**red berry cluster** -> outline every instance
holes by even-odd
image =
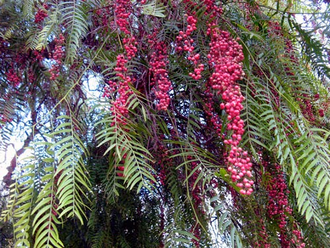
[[[188,52],[188,56],[187,58],[188,60],[193,62],[195,68],[193,73],[189,73],[189,74],[193,79],[198,80],[202,78],[201,73],[204,69],[204,64],[198,64],[198,63],[200,59],[200,54],[194,52],[194,44],[193,46],[194,41],[191,37],[191,34],[197,29],[196,27],[197,19],[193,16],[197,13],[193,12],[192,15],[185,15],[188,24],[185,32],[181,31],[180,31],[178,36],[176,38],[177,42],[177,46],[176,47],[177,51],[184,51]]]
[[[35,16],[35,18],[34,22],[36,23],[40,23],[44,21],[44,20],[48,15],[47,11],[48,7],[49,6],[45,4],[44,3],[43,8],[39,8]]]
[[[193,73],[189,73],[189,77],[190,75],[194,80],[198,80],[202,78],[201,73],[204,69],[204,64],[199,64],[197,68],[194,68],[194,72]]]
[[[52,56],[52,57],[55,61],[54,62],[56,63],[53,63],[51,68],[49,71],[51,74],[50,80],[55,80],[59,77],[60,67],[62,63],[62,60],[61,60],[64,56],[64,52],[62,46],[64,42],[64,37],[61,33],[59,36],[59,38],[55,38],[55,50]]]
[[[43,55],[44,49],[40,50],[42,51],[35,50],[34,49],[33,54],[36,60],[38,61],[42,61],[44,57]]]
[[[297,98],[297,101],[301,103],[299,105],[305,118],[311,122],[315,122],[316,119],[314,113],[312,104],[313,100],[311,97],[306,94],[302,94],[301,96]]]
[[[242,69],[242,65],[241,63],[244,58],[242,50],[242,46],[236,41],[230,37],[230,32],[222,31],[218,28],[208,28],[208,34],[212,36],[210,44],[210,51],[208,55],[209,62],[210,66],[214,68],[214,72],[210,78],[210,82],[213,89],[223,92],[228,88],[235,84],[237,80],[241,79],[244,74]]]
[[[28,75],[27,79],[28,77],[28,81],[32,83],[33,82],[36,80],[36,76],[32,69],[29,69],[28,72],[27,76]],[[31,93],[29,90],[28,94],[31,95]]]
[[[179,35],[176,38],[177,42],[177,46],[176,47],[177,51],[182,51],[182,50],[190,52],[193,52],[194,48],[193,43],[194,41],[190,37],[193,31],[197,30],[196,26],[197,20],[193,15],[189,15],[185,14],[186,19],[188,24],[185,32],[183,31],[179,31]],[[180,44],[183,43],[184,45]]]
[[[22,80],[18,77],[17,73],[15,73],[13,69],[10,69],[6,74],[7,79],[12,85],[13,86],[16,88],[18,87],[21,81]]]
[[[296,224],[295,227],[296,229],[292,231],[292,232],[294,236],[291,240],[291,244],[292,243],[296,245],[296,247],[301,248],[303,248],[307,245],[303,242],[303,238],[300,231],[298,230]]]
[[[128,70],[126,65],[135,55],[137,51],[136,47],[137,43],[135,37],[130,34],[129,29],[129,21],[128,19],[130,15],[131,5],[130,1],[121,0],[117,0],[116,2],[114,11],[116,16],[116,23],[120,30],[124,33],[125,37],[123,41],[125,52],[117,56],[116,66],[114,69],[116,75],[120,80],[117,82],[110,80],[108,83],[108,87],[105,88],[104,96],[110,97],[111,92],[117,92],[116,98],[112,104],[111,110],[115,116],[115,120],[111,125],[121,124],[125,125],[126,123],[125,119],[128,114],[127,103],[129,96],[133,93],[129,85],[132,84],[132,79],[127,73]]]
[[[227,159],[230,164],[228,167],[228,171],[231,173],[231,177],[238,187],[241,188],[240,193],[243,195],[250,195],[253,191],[252,186],[254,183],[254,181],[248,179],[253,176],[252,175],[251,171],[252,163],[251,164],[250,159],[248,156],[247,152],[242,150],[243,149],[232,144],[231,149],[229,155]]]
[[[196,30],[197,29],[196,26],[197,21],[195,17],[191,15],[190,16],[188,15],[184,15],[186,16],[188,25],[186,31],[186,36],[190,36],[192,32]],[[195,14],[194,12],[193,14]]]
[[[116,25],[119,27],[120,31],[121,31],[127,35],[130,35],[129,27],[129,23],[128,19],[131,13],[131,8],[132,4],[131,1],[123,0],[117,0],[115,6],[115,13]]]
[[[320,109],[318,110],[320,117],[324,117],[324,110],[322,109]]]
[[[200,243],[199,241],[201,238],[201,228],[199,224],[197,222],[196,225],[195,225],[190,229],[190,233],[194,233],[193,234],[196,239],[192,239],[192,242],[196,248],[200,247]]]
[[[232,131],[231,138],[224,140],[225,144],[230,145],[230,151],[227,160],[230,164],[228,170],[231,174],[232,180],[241,188],[240,193],[244,195],[250,195],[253,191],[252,186],[254,181],[247,179],[252,177],[251,169],[252,165],[248,156],[247,152],[243,151],[238,145],[242,138],[244,131],[244,122],[240,117],[240,113],[243,108],[242,103],[245,100],[241,93],[239,85],[235,82],[244,76],[241,63],[244,57],[243,55],[242,48],[237,41],[231,38],[229,33],[218,28],[213,28],[214,24],[211,23],[207,33],[211,36],[210,51],[208,55],[209,65],[214,70],[209,80],[208,85],[218,93],[222,95],[223,103],[220,104],[220,108],[226,111],[228,122],[227,129]]]
[[[283,37],[281,25],[277,22],[269,21],[268,24],[268,30],[267,30],[269,35],[271,38],[275,38],[275,39],[279,36]]]
[[[124,173],[125,169],[125,167],[123,166],[125,162],[125,160],[127,156],[127,154],[124,154],[122,161],[121,160],[120,165],[116,166],[116,169],[121,172],[118,172],[116,173],[118,177],[125,177]]]
[[[282,173],[280,172],[280,168],[277,164],[276,166],[276,170],[280,173],[273,178],[272,179],[267,187],[267,188],[269,199],[267,210],[268,210],[268,214],[270,218],[274,218],[274,216],[279,216],[279,221],[280,219],[279,226],[282,231],[285,227],[287,223],[286,218],[286,214],[284,213],[288,213],[291,214],[291,209],[288,205],[287,194],[290,192],[287,190],[287,186]]]
[[[272,178],[267,186],[269,200],[267,208],[267,212],[269,217],[278,221],[278,225],[280,230],[280,238],[281,246],[289,248],[290,246],[290,240],[288,240],[286,228],[287,224],[287,214],[292,214],[292,210],[288,203],[288,199],[287,195],[289,192],[287,189],[287,185],[285,181],[283,173],[279,165],[275,165],[275,173],[270,173]],[[296,238],[291,240],[291,242],[296,243],[297,247],[301,247],[302,248],[306,246],[302,241],[301,234],[299,230],[294,230],[293,233]]]
[[[153,39],[149,36],[149,41],[154,51],[151,56],[150,65],[150,70],[153,74],[152,83],[156,85],[157,89],[155,92],[155,94],[157,101],[157,110],[167,110],[169,103],[170,103],[169,90],[171,90],[171,83],[168,77],[168,73],[166,69],[168,63],[168,59],[166,45],[162,42],[158,42]]]
[[[294,47],[290,39],[285,38],[286,40],[285,52],[285,56],[288,57],[293,64],[298,65],[298,60],[296,56],[295,57],[295,52]],[[287,75],[289,75],[291,76],[295,74],[294,69],[287,66],[285,69],[287,71]]]
[[[169,151],[169,150],[163,143],[159,143],[157,146],[155,154],[156,161],[155,166],[159,165],[160,166],[156,169],[157,173],[157,174],[154,176],[158,178],[161,186],[165,186],[166,182],[166,179],[169,172],[168,170],[174,163],[173,158],[171,157],[175,151]],[[164,134],[157,138],[161,140],[165,139],[165,138]]]
[[[327,101],[324,101],[321,105],[322,108],[319,109],[319,113],[320,117],[324,117],[325,116],[325,112],[328,113],[330,108],[330,101],[326,100]],[[327,116],[329,116],[328,114]]]
[[[123,40],[124,48],[126,52],[127,59],[130,60],[134,57],[137,51],[137,43],[135,37],[130,37],[128,38],[124,38]]]
[[[126,76],[127,69],[126,66],[127,60],[123,54],[119,54],[117,57],[117,63],[115,68],[116,74],[121,80],[118,83],[110,80],[108,83],[109,84],[109,88],[105,91],[104,95],[109,97],[108,92],[109,89],[112,93],[113,92],[117,91],[117,96],[115,100],[112,104],[111,110],[115,115],[115,122],[111,124],[115,126],[115,123],[120,123],[125,125],[126,124],[125,119],[129,111],[128,112],[127,105],[127,101],[129,97],[132,93],[130,88],[129,86],[132,82],[131,78],[128,76]]]

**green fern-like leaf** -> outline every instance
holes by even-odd
[[[17,201],[19,196],[19,185],[16,181],[9,186],[9,198],[7,202],[6,207],[1,213],[1,217],[0,220],[5,222],[10,221],[12,220],[15,207]]]
[[[182,182],[186,184],[196,171],[200,175],[194,183],[193,188],[195,188],[198,183],[202,183],[202,189],[208,181],[209,182],[214,175],[214,171],[215,171],[220,167],[216,163],[215,158],[204,150],[197,146],[192,144],[193,140],[189,143],[184,141],[180,142],[171,142],[172,144],[176,144],[182,146],[172,150],[175,151],[175,155],[173,155],[169,158],[174,158],[179,157],[183,158],[183,162],[176,166],[177,170],[182,167],[185,168],[188,173],[186,178],[184,182]],[[190,168],[191,163],[196,163],[196,167],[191,171]]]
[[[198,239],[191,233],[181,229],[177,228],[173,228],[173,226],[170,226],[168,232],[169,232],[166,239],[165,240],[165,247],[178,247],[178,245],[182,246],[183,244],[187,245],[191,245],[193,244],[192,241],[194,240],[198,241]]]
[[[248,145],[254,157],[256,158],[258,157],[256,148],[260,147],[268,150],[272,141],[272,137],[271,134],[267,128],[267,120],[266,120],[260,116],[268,109],[262,103],[267,101],[265,95],[266,92],[264,90],[262,84],[256,80],[255,84],[256,90],[250,86],[250,83],[246,85],[245,91],[245,95],[246,99],[244,103],[244,108],[242,116],[246,126],[244,136],[243,135],[242,147],[246,144]]]
[[[20,167],[20,176],[16,180],[19,185],[19,190],[20,192],[16,203],[15,204],[16,207],[13,213],[14,224],[13,222],[15,237],[15,246],[19,247],[21,246],[25,247],[30,247],[30,228],[31,214],[33,206],[35,195],[34,188],[35,172],[35,158],[32,154],[32,156],[25,158],[20,164],[24,165]]]
[[[308,62],[311,62],[312,65],[314,70],[320,75],[318,76],[326,76],[329,80],[330,76],[330,69],[328,65],[328,61],[324,53],[325,50],[323,44],[318,40],[314,37],[312,32],[309,32],[301,28],[301,24],[299,24],[291,20],[291,25],[296,29],[298,33],[301,38],[301,46],[303,50],[303,52],[307,57]]]
[[[58,140],[53,146],[58,164],[55,175],[58,179],[56,183],[57,185],[57,197],[59,201],[57,211],[60,212],[59,219],[64,216],[71,217],[77,217],[83,225],[83,219],[86,218],[84,209],[85,205],[83,199],[86,198],[86,192],[90,191],[90,184],[87,176],[83,158],[82,155],[84,154],[88,155],[88,152],[76,131],[80,129],[80,128],[76,120],[75,123],[69,116],[61,116],[57,119],[62,122],[50,136]]]
[[[129,189],[133,189],[136,185],[139,192],[142,187],[145,187],[151,191],[152,183],[150,182],[155,182],[153,175],[153,169],[150,164],[153,160],[151,155],[147,149],[140,143],[137,136],[127,131],[119,125],[112,125],[116,122],[115,120],[115,116],[110,116],[105,118],[98,123],[103,125],[106,127],[96,136],[98,137],[99,145],[107,144],[108,148],[105,153],[106,155],[111,151],[113,151],[116,158],[115,165],[116,167],[124,159],[123,167],[124,165],[124,181]]]
[[[300,170],[297,164],[297,158],[293,155],[295,151],[292,143],[288,138],[284,131],[283,124],[277,121],[276,114],[272,108],[271,110],[265,111],[263,115],[264,119],[269,120],[269,129],[274,133],[275,139],[272,145],[272,149],[276,149],[277,156],[279,160],[281,165],[286,165],[290,172],[290,183],[293,183],[294,188],[296,192],[296,196],[298,204],[299,211],[306,216],[307,222],[312,218],[317,222],[322,225],[323,225],[320,215],[317,209],[315,209],[312,199],[311,189],[304,175]]]
[[[330,134],[328,131],[318,128],[311,128],[308,132],[306,129],[306,133],[296,140],[296,144],[300,147],[295,151],[298,157],[299,165],[300,170],[305,174],[310,176],[310,185],[317,187],[317,197],[323,199],[324,206],[330,211],[330,170],[329,172],[330,164],[330,150],[327,142],[327,138]]]
[[[38,44],[39,40],[38,41],[39,37],[39,36],[37,32],[32,32],[28,34],[26,44],[26,50],[35,50],[37,47],[39,43]],[[40,45],[39,48],[40,50]]]
[[[23,6],[23,15],[27,18],[32,18],[33,16],[33,7],[34,1],[32,0],[24,0],[23,3],[24,1]]]
[[[152,16],[159,17],[163,18],[167,16],[164,13],[166,9],[166,8],[162,3],[158,2],[158,4],[156,0],[150,3],[146,4],[145,3],[142,7],[142,13],[146,15],[150,15]]]
[[[87,5],[75,0],[67,2],[67,1],[63,2],[59,5],[59,9],[62,14],[61,21],[65,26],[68,34],[68,37],[66,47],[66,62],[72,64],[75,59],[76,54],[79,46],[80,46],[80,39],[86,35],[88,28],[88,22],[87,14],[88,10],[86,7]]]
[[[92,237],[93,243],[92,248],[96,248],[111,247],[113,244],[112,238],[109,231],[107,230],[101,230]]]
[[[44,168],[45,174],[41,179],[42,187],[39,193],[32,213],[34,217],[32,224],[33,228],[32,233],[34,237],[34,247],[38,248],[45,247],[58,247],[60,248],[64,246],[62,242],[59,237],[59,233],[56,225],[61,223],[58,219],[58,212],[56,207],[58,203],[56,196],[56,191],[57,191],[55,179],[55,173],[54,158],[52,157],[43,159],[50,165]],[[52,145],[50,142],[46,145]]]

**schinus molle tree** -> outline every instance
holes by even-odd
[[[9,194],[1,208],[1,227],[10,224],[13,230],[5,242],[12,242],[18,247],[312,247],[330,247],[330,203],[329,46],[329,8],[327,1],[270,1],[158,0],[51,0],[39,1],[26,0],[22,1],[0,1],[0,149],[7,150],[11,145],[10,137],[18,133],[23,139],[23,146],[11,161],[4,182]]]

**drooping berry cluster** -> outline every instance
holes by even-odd
[[[196,26],[197,20],[195,16],[197,14],[194,12],[190,15],[185,15],[188,24],[185,33],[184,31],[180,31],[178,36],[176,37],[177,45],[176,47],[177,51],[184,51],[188,53],[188,55],[187,59],[193,63],[194,67],[194,72],[189,73],[189,74],[193,79],[198,80],[202,78],[201,73],[204,69],[204,64],[200,63],[199,62],[200,58],[200,54],[195,52],[194,51],[194,41],[191,35],[197,28]]]
[[[270,37],[277,39],[279,38],[285,41],[285,52],[282,57],[286,57],[290,63],[285,63],[284,66],[285,71],[288,76],[295,76],[296,73],[294,67],[291,65],[298,65],[298,59],[295,53],[294,46],[291,40],[284,36],[281,25],[277,22],[269,21],[267,30]],[[313,108],[313,102],[318,101],[318,97],[313,99],[313,96],[310,96],[305,93],[296,94],[296,98],[299,103],[300,108],[305,118],[311,122],[315,122],[316,120],[315,112]],[[277,90],[273,89],[272,92],[276,97],[275,100],[277,101],[276,105],[280,107],[280,102],[278,92]],[[319,116],[322,117],[324,116],[322,109],[319,109]]]
[[[127,154],[125,153],[122,158],[122,159],[118,164],[116,167],[117,171],[116,174],[119,178],[120,177],[124,178],[125,176],[125,168],[124,163],[125,165],[125,159],[127,158]],[[123,151],[126,148],[122,148]],[[115,155],[115,154],[116,153],[112,154]]]
[[[47,3],[46,5],[45,3],[42,8],[39,8],[35,16],[35,18],[34,22],[36,23],[40,23],[44,21],[44,20],[48,15],[47,11],[48,7]]]
[[[187,23],[188,23],[185,33],[184,31],[180,31],[178,36],[176,37],[178,44],[177,48],[175,48],[179,51],[183,51],[182,50],[192,53],[194,49],[193,42],[195,41],[190,37],[192,33],[192,32],[196,30],[197,29],[196,26],[197,21],[195,17],[191,15],[187,15],[186,13],[185,17],[187,18]],[[188,60],[192,60],[193,58],[190,54],[190,59]],[[183,43],[183,47],[182,44],[180,47],[180,43]]]
[[[13,69],[10,69],[6,74],[7,79],[10,84],[14,87],[17,88],[19,85],[21,81],[20,77],[15,73]]]
[[[297,95],[297,99],[300,104],[299,104],[302,111],[302,113],[305,117],[307,119],[311,122],[315,122],[316,120],[316,109],[314,112],[312,108],[316,106],[311,104],[314,103],[319,100],[319,94],[312,95],[308,95],[304,93],[305,94],[301,94]],[[298,59],[295,53],[293,44],[292,43],[288,38],[283,38],[286,39],[285,45],[285,55],[283,56],[288,57],[288,58],[292,64],[297,65],[298,65]],[[285,64],[285,68],[286,74],[290,76],[294,76],[295,74],[294,68],[292,68],[288,65]],[[324,109],[327,109],[325,108],[319,108],[317,112],[318,112],[318,114],[322,119],[324,116]]]
[[[127,70],[126,66],[127,60],[123,54],[119,54],[117,57],[117,63],[115,69],[116,75],[121,79],[117,82],[109,80],[108,85],[110,86],[105,91],[104,96],[109,97],[110,92],[117,92],[116,99],[112,103],[111,111],[115,114],[115,122],[111,124],[113,125],[116,123],[126,124],[125,120],[128,113],[127,105],[127,101],[129,97],[132,93],[129,86],[132,82],[131,77],[126,75]]]
[[[287,229],[287,215],[292,215],[292,210],[289,205],[288,198],[288,192],[287,185],[285,181],[283,173],[280,166],[276,164],[275,167],[275,172],[270,172],[271,179],[267,187],[268,195],[269,199],[267,208],[267,212],[270,219],[276,220],[278,222],[278,226],[280,230],[280,234],[279,238],[281,243],[281,247],[289,248],[291,243],[295,243],[296,247],[302,248],[305,247],[305,243],[303,243],[300,231],[296,229],[293,231],[294,237],[290,240],[288,239],[287,232],[286,227]]]
[[[115,122],[112,123],[112,125],[119,124],[127,124],[125,120],[127,116],[129,111],[127,108],[128,104],[127,104],[129,96],[133,93],[130,87],[133,81],[132,79],[128,74],[127,63],[134,57],[137,51],[136,47],[137,43],[135,38],[129,31],[129,19],[131,7],[131,2],[123,0],[118,0],[115,5],[114,11],[116,16],[116,23],[118,27],[124,34],[123,43],[125,51],[117,56],[116,66],[114,69],[116,75],[119,79],[116,83],[116,81],[109,80],[108,85],[105,89],[104,96],[109,97],[112,92],[116,92],[115,100],[112,103],[111,110],[115,116]]]
[[[327,112],[330,106],[330,104],[328,100],[322,102],[323,99],[319,100],[319,94],[311,95],[307,95],[305,92],[297,97],[297,100],[301,109],[302,113],[307,120],[313,123],[315,123],[317,119],[317,115],[318,116],[322,118],[325,117],[325,112]]]
[[[326,116],[328,117],[330,115],[328,114],[325,115],[325,111],[327,113],[329,113],[330,107],[330,101],[326,100],[322,102],[320,107],[318,111],[320,116],[321,118],[322,116],[322,118]],[[329,89],[330,91],[330,88]]]
[[[127,35],[130,35],[129,26],[129,20],[128,20],[131,13],[131,5],[132,7],[131,1],[123,0],[117,0],[115,4],[115,15],[116,24],[119,28],[119,30]]]
[[[293,238],[291,239],[291,243],[296,245],[296,247],[300,248],[304,248],[306,245],[303,240],[303,238],[301,232],[297,229],[297,225],[294,225],[295,230],[292,231],[293,235]]]
[[[137,43],[135,38],[133,35],[132,37],[126,38],[123,39],[124,48],[126,53],[127,59],[127,60],[131,60],[135,55],[137,51],[137,46],[136,48]]]
[[[62,45],[64,44],[64,37],[61,33],[59,36],[59,38],[55,38],[55,48],[54,52],[52,56],[52,59],[54,59],[54,64],[53,62],[52,66],[49,71],[51,75],[50,79],[52,80],[56,80],[59,77],[60,69],[62,62],[62,58],[64,57],[64,53]]]
[[[149,37],[149,41],[154,51],[151,56],[150,63],[150,70],[153,74],[152,82],[156,87],[155,94],[157,101],[157,110],[167,110],[170,102],[169,91],[171,88],[171,82],[168,77],[168,73],[166,68],[168,64],[167,48],[164,42],[159,42],[155,41],[152,37]]]
[[[313,107],[312,105],[313,99],[311,99],[311,97],[304,93],[299,97],[297,97],[297,101],[300,103],[299,105],[305,118],[311,122],[315,122],[316,118],[314,114]]]
[[[208,55],[209,62],[210,66],[214,68],[214,71],[210,78],[210,82],[213,89],[218,90],[221,92],[225,92],[229,88],[236,84],[236,80],[242,79],[243,74],[242,65],[241,63],[244,58],[242,51],[242,46],[238,44],[238,42],[231,38],[229,32],[220,30],[219,28],[208,28],[208,34],[212,36],[210,44],[210,51]],[[241,95],[240,93],[237,95]]]
[[[203,2],[206,8],[206,13],[210,16],[209,18],[210,20],[215,20],[214,17],[219,16],[222,14],[223,10],[220,6],[216,5],[215,0],[204,0]],[[212,21],[213,23],[214,25],[214,22]]]
[[[45,50],[44,48],[39,51],[37,50],[33,50],[33,55],[36,61],[42,61],[44,58],[43,54]]]
[[[241,93],[240,88],[236,81],[241,79],[244,74],[242,68],[243,53],[242,48],[237,41],[231,38],[229,33],[221,30],[213,25],[208,28],[208,33],[211,37],[210,47],[210,51],[208,55],[209,65],[213,70],[213,72],[209,80],[208,85],[219,94],[221,95],[224,102],[220,104],[220,108],[226,111],[228,121],[227,130],[232,132],[231,137],[223,141],[225,144],[230,146],[230,151],[227,158],[228,164],[229,162],[228,170],[231,174],[232,180],[241,188],[240,193],[250,195],[253,191],[252,189],[253,181],[249,179],[252,175],[251,171],[252,163],[251,163],[247,153],[238,146],[242,138],[244,131],[244,122],[240,117],[240,113],[243,108],[242,103],[245,100]]]

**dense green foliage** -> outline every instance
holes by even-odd
[[[11,242],[20,247],[330,247],[330,87],[329,6],[327,1],[230,1],[194,0],[174,1],[78,0],[13,1],[0,1],[0,149],[6,151],[11,144],[10,138],[16,135],[22,138],[23,146],[11,161],[3,185],[0,226],[0,243],[8,246]]]

